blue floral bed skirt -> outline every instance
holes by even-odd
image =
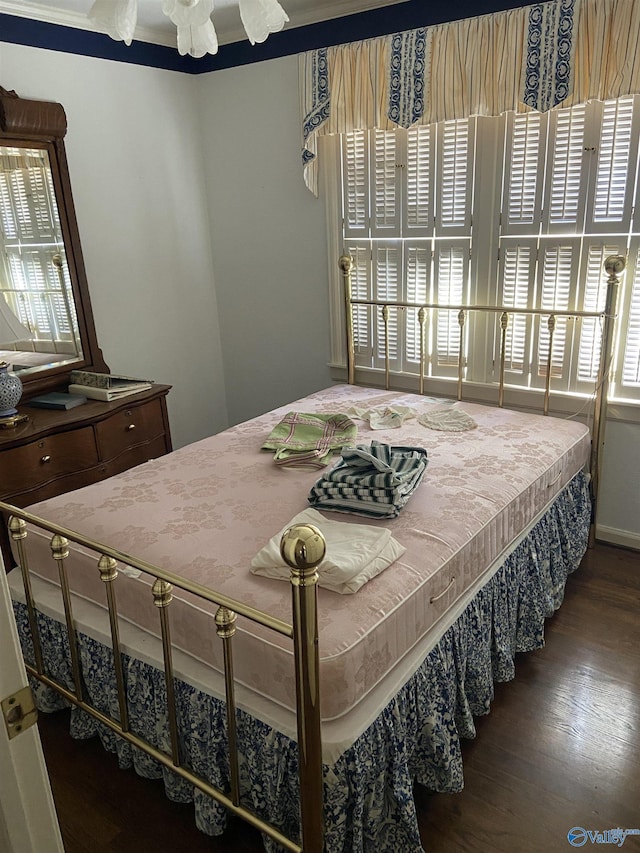
[[[422,664],[370,726],[332,766],[324,766],[325,853],[423,853],[412,790],[415,781],[437,792],[457,792],[464,786],[460,739],[475,737],[474,717],[489,713],[495,682],[513,679],[515,654],[544,646],[544,623],[562,603],[566,579],[578,566],[587,546],[591,509],[586,475],[578,474],[428,654]],[[238,710],[242,802],[293,839],[299,835],[297,745],[290,738]],[[224,703],[177,679],[176,686],[182,762],[201,777],[224,790],[230,789]],[[120,767],[133,767],[143,777],[164,778],[166,794],[172,801],[194,802],[196,826],[209,835],[222,834],[227,822],[224,808],[78,709],[71,708],[71,735],[79,739],[98,735],[106,749],[117,754]],[[170,753],[164,674],[150,665],[123,655],[131,729],[160,749]],[[98,709],[118,720],[119,715],[111,648],[79,633],[81,664],[86,696]],[[39,626],[46,673],[70,688],[72,680],[65,626],[39,613]],[[67,706],[56,692],[31,679],[39,710],[47,712]],[[34,660],[26,608],[21,603],[13,603],[25,659]],[[281,847],[265,836],[264,846],[268,853],[280,853]]]

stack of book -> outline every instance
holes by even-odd
[[[83,395],[90,399],[105,401],[111,401],[152,388],[152,380],[143,380],[121,375],[98,373],[79,370],[72,370],[70,376],[70,384],[68,390],[70,394]]]

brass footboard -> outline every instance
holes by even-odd
[[[292,623],[287,623],[200,585],[181,578],[165,570],[40,518],[22,509],[0,502],[0,511],[10,516],[9,527],[23,579],[27,613],[34,649],[34,665],[26,663],[27,672],[101,723],[209,796],[293,853],[321,853],[323,846],[323,783],[319,693],[319,666],[317,612],[317,566],[324,556],[325,544],[320,530],[310,525],[296,525],[285,533],[281,542],[281,554],[291,568]],[[238,614],[292,640],[294,653],[300,787],[300,845],[240,803],[240,794],[233,659],[233,641]],[[170,615],[174,586],[218,606],[215,616],[216,632],[223,645],[227,729],[230,775],[229,790],[220,790],[181,764],[174,684]],[[122,661],[117,600],[118,563],[141,571],[155,578],[151,591],[154,604],[158,608],[164,664],[170,744],[170,753],[161,750],[130,731]],[[83,693],[81,666],[73,612],[73,595],[69,587],[66,564],[70,540],[96,553],[96,568],[105,587],[118,698],[119,719],[115,719],[93,707]],[[51,533],[51,554],[57,565],[70,650],[73,689],[69,689],[45,673],[26,544],[29,534],[28,523]]]

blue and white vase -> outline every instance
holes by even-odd
[[[9,417],[17,413],[17,405],[21,398],[22,394],[22,385],[21,381],[17,375],[9,371],[7,362],[0,362],[0,418]]]

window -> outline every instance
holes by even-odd
[[[611,253],[627,256],[627,268],[619,295],[612,396],[640,400],[640,218],[638,193],[638,141],[640,133],[640,97],[632,96],[608,102],[596,102],[546,113],[507,114],[498,118],[478,117],[397,131],[359,130],[334,139],[338,206],[335,244],[354,258],[353,289],[356,299],[498,305],[553,311],[602,311],[607,290],[603,261]],[[600,344],[600,322],[589,319],[556,318],[550,361],[548,317],[542,313],[533,317],[511,316],[507,332],[505,382],[523,390],[544,388],[549,367],[553,392],[587,394],[594,391]],[[486,319],[460,327],[456,312],[429,311],[427,322],[427,376],[445,380],[456,376],[462,334],[466,382],[495,384],[500,344],[498,325]],[[388,343],[391,371],[415,376],[419,370],[419,328],[416,308],[403,308],[390,311]],[[379,311],[359,305],[353,316],[357,367],[382,370],[384,363],[384,335]],[[334,293],[335,357],[339,357],[342,332],[338,331],[340,299]]]

